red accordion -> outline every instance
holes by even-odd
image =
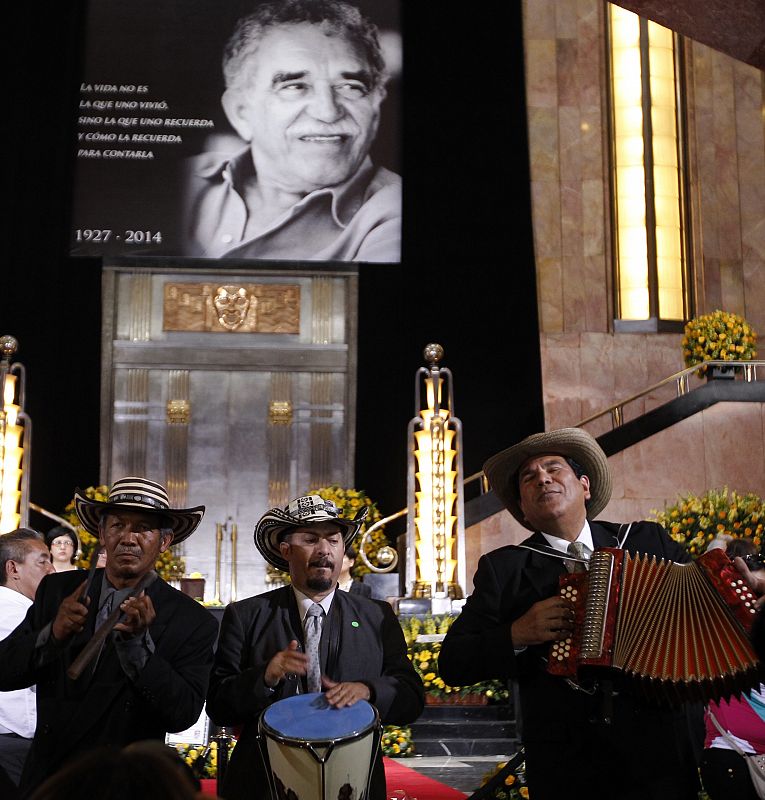
[[[721,549],[712,549],[690,564],[680,564],[614,548],[600,548],[592,554],[589,571],[561,576],[561,595],[572,602],[575,609],[574,636],[551,645],[547,670],[550,674],[578,681],[605,666],[618,671],[649,696],[672,701],[720,699],[757,686],[762,678],[762,668],[748,638],[755,612],[755,599],[730,559]]]

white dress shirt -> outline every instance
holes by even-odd
[[[292,587],[296,598],[302,624],[305,632],[305,621],[308,610],[313,605],[315,601],[305,595],[301,592],[293,585]],[[329,613],[336,589],[334,590],[318,603],[324,610],[326,617]]]
[[[0,692],[0,734],[14,733],[25,738],[33,738],[36,726],[36,694],[35,687],[17,690]],[[6,638],[23,620],[32,601],[24,595],[6,586],[0,586],[0,639]]]
[[[580,542],[584,547],[585,556],[589,558],[595,549],[591,531],[588,521],[585,519],[584,525],[575,541]],[[550,546],[555,549],[564,553],[566,553],[570,541],[542,532],[542,534]]]

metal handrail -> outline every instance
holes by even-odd
[[[60,525],[69,529],[79,537],[78,531],[77,527],[63,517],[59,516],[32,502],[29,502],[29,508],[59,523]]]
[[[733,361],[711,360],[699,365],[686,368],[650,386],[645,389],[594,414],[577,423],[574,427],[581,427],[595,420],[607,415],[611,415],[612,421],[612,428],[620,426],[624,406],[674,381],[677,385],[677,397],[689,393],[688,378],[702,366],[709,367],[724,367],[736,369],[743,369],[745,382],[757,381],[757,367],[765,367],[765,361]]]
[[[682,396],[690,391],[688,383],[688,378],[702,367],[725,367],[743,370],[745,382],[752,382],[757,380],[757,367],[765,367],[765,360],[738,361],[709,360],[701,364],[686,368],[611,406],[586,418],[578,423],[573,427],[581,427],[607,415],[611,415],[612,430],[622,424],[624,406],[662,387],[675,381],[677,385],[677,397]],[[408,513],[408,506],[376,522],[367,529],[367,534]],[[484,471],[479,471],[466,478],[463,482],[463,486],[481,478],[481,496],[489,491],[488,483]]]

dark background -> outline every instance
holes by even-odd
[[[543,427],[524,95],[520,3],[485,4],[483,12],[452,0],[439,3],[403,2],[404,64],[403,107],[404,240],[401,266],[360,266],[356,487],[367,491],[386,515],[406,505],[407,424],[414,414],[414,380],[425,344],[436,341],[446,349],[443,364],[454,374],[455,412],[463,422],[465,475],[478,471],[488,455]],[[68,256],[73,170],[72,155],[83,44],[84,2],[18,7],[5,47],[4,92],[7,138],[2,229],[3,280],[0,297],[0,334],[12,334],[20,340],[18,359],[27,367],[27,409],[33,421],[32,501],[58,513],[70,500],[75,486],[97,485],[99,478],[100,259]],[[31,522],[44,530],[53,524],[34,515]]]

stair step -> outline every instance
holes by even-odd
[[[415,754],[423,756],[442,756],[449,755],[459,757],[511,754],[517,750],[519,745],[518,739],[510,738],[472,739],[457,739],[449,738],[420,740],[414,737]]]
[[[492,721],[474,720],[460,721],[456,720],[434,721],[424,721],[420,719],[411,725],[412,736],[416,739],[453,738],[469,738],[473,739],[506,737],[515,735],[515,722],[511,720],[500,720]]]
[[[461,705],[426,705],[418,721],[429,720],[445,720],[449,719],[460,720],[472,720],[476,719],[485,720],[502,720],[513,719],[515,715],[513,706],[506,704],[495,704],[479,706]]]

